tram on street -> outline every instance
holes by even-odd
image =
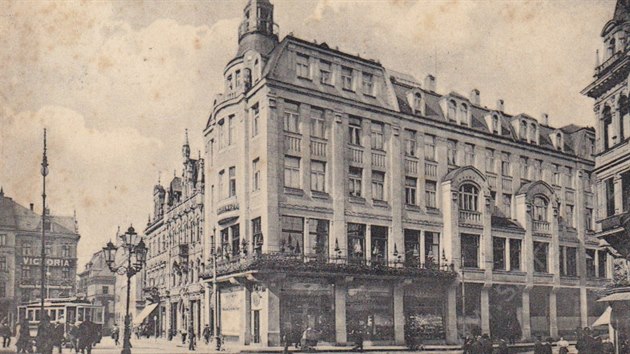
[[[67,338],[71,325],[80,325],[87,317],[94,323],[94,327],[99,331],[96,335],[96,342],[100,342],[102,335],[102,330],[104,322],[104,306],[98,305],[94,305],[88,300],[73,297],[71,298],[49,298],[44,300],[44,311],[48,314],[51,323],[62,322]],[[32,336],[36,335],[38,326],[41,318],[41,305],[40,301],[34,301],[18,306],[18,317],[20,321],[26,317],[29,322],[29,328]]]

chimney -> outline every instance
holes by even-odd
[[[432,75],[430,74],[426,76],[424,82],[424,88],[429,91],[434,92],[436,91],[436,78]]]
[[[541,117],[542,123],[543,125],[548,126],[549,126],[549,117],[547,113],[542,113]]]
[[[480,105],[480,92],[478,89],[474,89],[472,90],[471,91],[470,96],[469,98],[472,104],[479,105]]]
[[[504,100],[502,99],[498,99],[496,105],[496,110],[502,112],[504,111]]]
[[[34,203],[30,203],[30,210],[33,211],[34,211]]]

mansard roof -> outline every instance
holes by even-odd
[[[0,194],[0,228],[13,229],[23,231],[37,231],[41,230],[41,215],[19,204],[12,199]],[[75,230],[76,225],[74,217],[48,215],[48,220],[55,225],[54,230],[59,233],[78,234]]]

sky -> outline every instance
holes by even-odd
[[[6,195],[24,205],[34,202],[39,213],[41,209],[41,159],[43,127],[48,129],[49,175],[47,179],[48,205],[54,215],[71,215],[76,211],[81,237],[78,250],[80,267],[115,234],[118,226],[124,229],[132,222],[137,230],[143,229],[152,210],[152,191],[160,176],[163,183],[181,172],[184,131],[188,128],[193,155],[203,154],[202,131],[211,110],[213,98],[223,88],[222,73],[225,65],[237,51],[237,29],[246,0],[184,1],[50,1],[4,0],[0,12],[0,183]],[[498,99],[504,99],[507,113],[526,113],[535,117],[548,112],[551,126],[572,124],[595,126],[592,100],[579,94],[592,78],[597,50],[603,48],[598,34],[612,15],[616,1],[556,0],[551,1],[463,0],[362,0],[275,0],[275,18],[282,36],[289,34],[311,41],[324,42],[343,51],[378,60],[388,68],[413,75],[420,81],[428,74],[435,74],[439,93],[454,91],[467,96],[473,88],[481,90],[481,104],[493,108]]]

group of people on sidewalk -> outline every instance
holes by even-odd
[[[35,352],[43,354],[52,354],[56,347],[61,354],[66,342],[70,343],[72,349],[76,352],[86,353],[90,354],[96,339],[97,330],[93,323],[88,319],[78,324],[69,324],[68,327],[67,337],[64,324],[58,321],[53,323],[45,313],[37,328],[37,333],[35,337],[31,336],[29,323],[28,319],[23,319],[16,325],[15,332],[16,342],[15,344],[17,353],[31,353]],[[0,331],[3,338],[3,347],[6,348],[10,347],[12,331],[9,325],[4,321],[0,326]]]

